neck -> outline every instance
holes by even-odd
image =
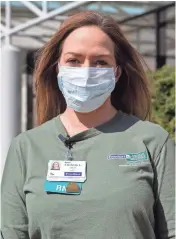
[[[61,117],[63,121],[67,121],[71,127],[76,128],[81,128],[79,127],[86,128],[90,128],[95,127],[104,123],[108,121],[114,117],[117,113],[117,111],[112,105],[110,99],[108,99],[101,107],[94,111],[87,113],[83,113],[75,112],[73,109],[69,108],[68,107]]]

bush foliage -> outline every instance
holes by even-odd
[[[167,67],[169,66],[165,66],[153,73],[152,74],[152,83],[154,87],[153,89],[152,96],[152,116],[151,120],[154,122],[159,124],[169,132],[171,137],[174,138],[175,128],[175,68]]]

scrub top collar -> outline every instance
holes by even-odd
[[[56,116],[54,119],[54,120],[57,136],[60,134],[61,134],[65,137],[70,139],[69,140],[73,142],[77,142],[85,140],[89,138],[91,138],[102,133],[106,133],[111,132],[111,128],[113,128],[114,124],[118,124],[122,119],[124,115],[121,111],[117,111],[119,112],[110,120],[94,128],[89,128],[89,129],[77,134],[73,136],[72,137],[68,136],[68,134],[60,118],[60,115]]]

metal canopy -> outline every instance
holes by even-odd
[[[156,13],[165,11],[165,20],[161,23],[165,28],[165,39],[167,62],[174,62],[175,50],[175,2],[167,1],[143,1],[139,2],[135,1],[76,1],[1,1],[1,37],[2,43],[10,43],[21,48],[30,49],[39,49],[45,42],[49,40],[53,33],[58,29],[60,25],[68,16],[78,12],[86,10],[99,11],[112,16],[121,24],[121,27],[127,37],[132,44],[144,57],[148,58],[149,63],[153,61],[153,65],[157,54],[156,41],[156,26],[157,27]]]

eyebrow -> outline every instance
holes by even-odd
[[[93,56],[97,57],[111,57],[111,55],[109,54],[97,54]],[[68,52],[63,55],[71,54],[77,56],[82,56],[82,54],[80,53],[72,52]]]

